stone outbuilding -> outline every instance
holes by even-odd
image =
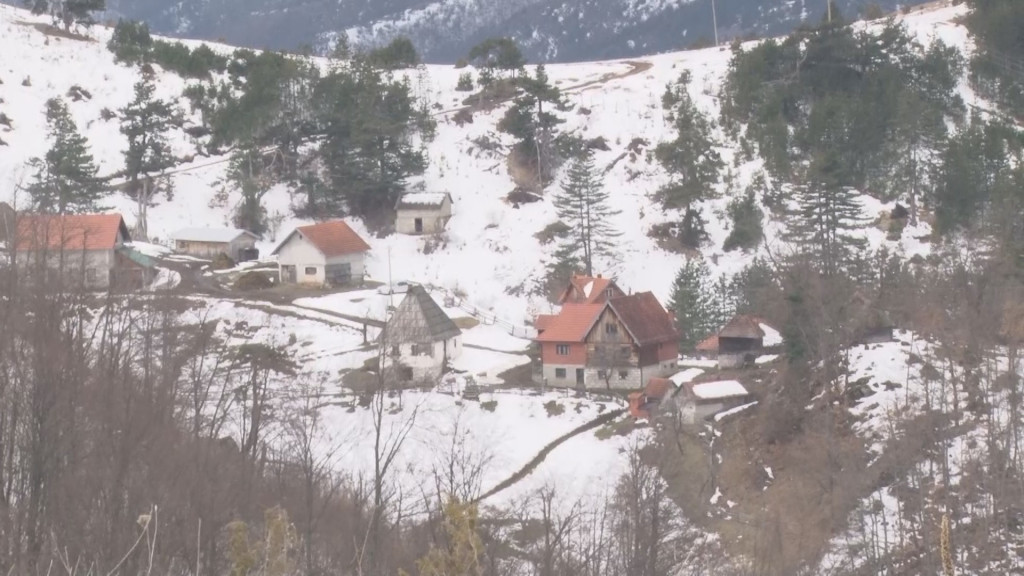
[[[444,372],[449,361],[459,356],[462,350],[461,331],[458,327],[422,286],[411,284],[404,298],[388,321],[380,338],[381,345],[387,346],[386,365],[396,367],[399,382],[437,381]]]
[[[371,247],[343,220],[333,220],[313,225],[298,227],[287,236],[272,253],[278,256],[281,284],[302,284],[338,286],[363,283],[365,275],[365,256]]]
[[[174,248],[176,252],[202,258],[214,258],[222,254],[229,256],[235,262],[241,262],[255,259],[259,256],[255,249],[255,245],[259,238],[256,234],[245,230],[230,228],[186,228],[172,234],[171,238],[174,242]]]
[[[429,234],[435,234],[443,231],[452,215],[452,199],[450,193],[412,193],[406,194],[398,200],[395,207],[396,215],[395,228],[397,233],[410,235]]]

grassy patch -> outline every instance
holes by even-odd
[[[596,430],[594,434],[600,440],[608,440],[615,436],[627,436],[633,432],[638,426],[632,418],[621,418],[605,425]]]
[[[489,401],[481,402],[480,405],[482,409],[493,413],[496,409],[497,405],[497,400],[491,400]]]
[[[544,407],[549,417],[553,417],[562,415],[565,411],[565,408],[555,400],[552,400],[544,404]]]
[[[481,323],[476,318],[470,317],[460,317],[452,319],[453,321],[459,329],[466,330],[471,329],[479,325]]]
[[[564,238],[572,229],[566,224],[560,221],[557,221],[549,225],[539,232],[535,234],[535,238],[543,245],[549,244],[556,239]]]

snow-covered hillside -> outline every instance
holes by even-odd
[[[421,253],[422,239],[402,236],[369,239],[372,249],[368,269],[372,278],[385,279],[390,268],[395,276],[464,292],[471,303],[520,326],[549,305],[532,295],[553,246],[544,246],[533,236],[556,219],[550,200],[513,207],[504,198],[515,187],[504,165],[509,139],[494,128],[504,108],[477,115],[473,123],[458,126],[451,118],[465,94],[454,91],[460,71],[447,66],[429,66],[407,74],[422,95],[449,112],[439,112],[437,138],[429,145],[429,171],[411,186],[452,193],[455,213],[449,225],[446,245],[427,256]],[[717,96],[731,56],[728,48],[713,48],[631,60],[549,66],[548,75],[566,94],[573,110],[565,114],[564,130],[589,138],[604,137],[610,150],[596,152],[596,163],[606,170],[604,183],[619,214],[613,223],[622,233],[617,260],[601,263],[599,272],[616,276],[625,290],[652,290],[663,303],[684,256],[662,250],[648,234],[654,225],[679,219],[679,214],[664,212],[649,198],[668,178],[647,152],[672,134],[659,102],[666,85],[686,70],[692,74],[691,94],[701,110],[717,118]],[[0,49],[6,56],[0,68],[0,109],[12,118],[12,129],[0,129],[6,147],[0,147],[0,200],[25,202],[15,196],[17,185],[32,176],[25,162],[47,150],[43,105],[47,98],[64,95],[76,84],[92,94],[92,99],[70,103],[72,113],[91,143],[103,175],[119,171],[125,142],[115,120],[102,119],[104,109],[115,110],[129,102],[138,71],[115,63],[105,45],[111,30],[95,27],[86,41],[42,33],[43,18],[35,18],[24,11],[4,6],[0,8]],[[214,226],[227,224],[238,196],[229,192],[226,203],[217,199],[224,187],[225,159],[200,157],[178,169],[175,198],[150,210],[149,234],[159,240],[184,226]],[[715,133],[733,185],[719,184],[720,198],[703,205],[711,241],[704,251],[715,272],[737,273],[754,255],[722,252],[721,245],[728,232],[724,206],[761,171],[760,161],[737,163],[738,145],[719,130]],[[965,10],[964,6],[933,7],[904,16],[903,22],[925,44],[936,38],[967,49],[967,30],[954,22]],[[291,216],[292,200],[287,189],[278,186],[264,200],[268,213],[286,217],[277,236],[302,223]],[[891,250],[909,256],[928,252],[929,246],[917,240],[930,232],[925,224],[906,230],[899,244],[889,242]],[[158,96],[179,99],[185,82],[171,73],[158,73]],[[780,237],[786,224],[775,219],[766,225],[767,247],[784,252]],[[106,203],[133,221],[134,205],[125,197],[113,194]],[[195,154],[196,145],[183,131],[173,138],[179,156]],[[888,207],[865,195],[862,199],[865,216],[873,220]],[[504,148],[495,154],[473,144],[479,137],[503,143]],[[883,230],[869,227],[863,231],[873,247],[886,242]],[[277,238],[269,237],[260,245],[267,254]],[[628,152],[630,144],[642,146],[639,155]]]

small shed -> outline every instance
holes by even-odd
[[[718,360],[720,368],[734,368],[752,364],[763,349],[765,333],[756,318],[744,315],[736,315],[718,334]]]
[[[633,392],[629,394],[629,412],[634,418],[641,419],[650,419],[656,412],[661,403],[670,393],[674,388],[672,380],[664,378],[651,378],[645,388],[641,391]]]
[[[395,206],[396,216],[395,228],[397,233],[414,235],[439,233],[444,230],[452,215],[452,198],[448,192],[442,193],[412,193],[406,194],[399,199]]]
[[[458,327],[422,286],[411,285],[380,336],[380,343],[388,347],[387,362],[398,367],[398,380],[403,381],[420,381],[435,380],[441,377],[449,361],[461,354],[461,331]]]
[[[180,253],[203,258],[213,258],[223,254],[229,256],[233,261],[238,262],[253,259],[255,245],[259,237],[255,234],[245,230],[230,228],[185,228],[172,234],[171,238],[174,242],[174,250]]]
[[[676,394],[676,404],[681,422],[690,425],[695,425],[719,412],[742,405],[749,400],[750,394],[740,382],[732,380],[699,383],[686,382]]]

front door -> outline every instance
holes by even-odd
[[[282,265],[281,270],[281,283],[296,283],[296,266],[292,265]]]
[[[579,387],[584,387],[584,368],[576,368],[576,385]]]
[[[414,223],[414,229],[416,233],[422,233],[423,231],[423,222],[422,218],[415,218]]]

